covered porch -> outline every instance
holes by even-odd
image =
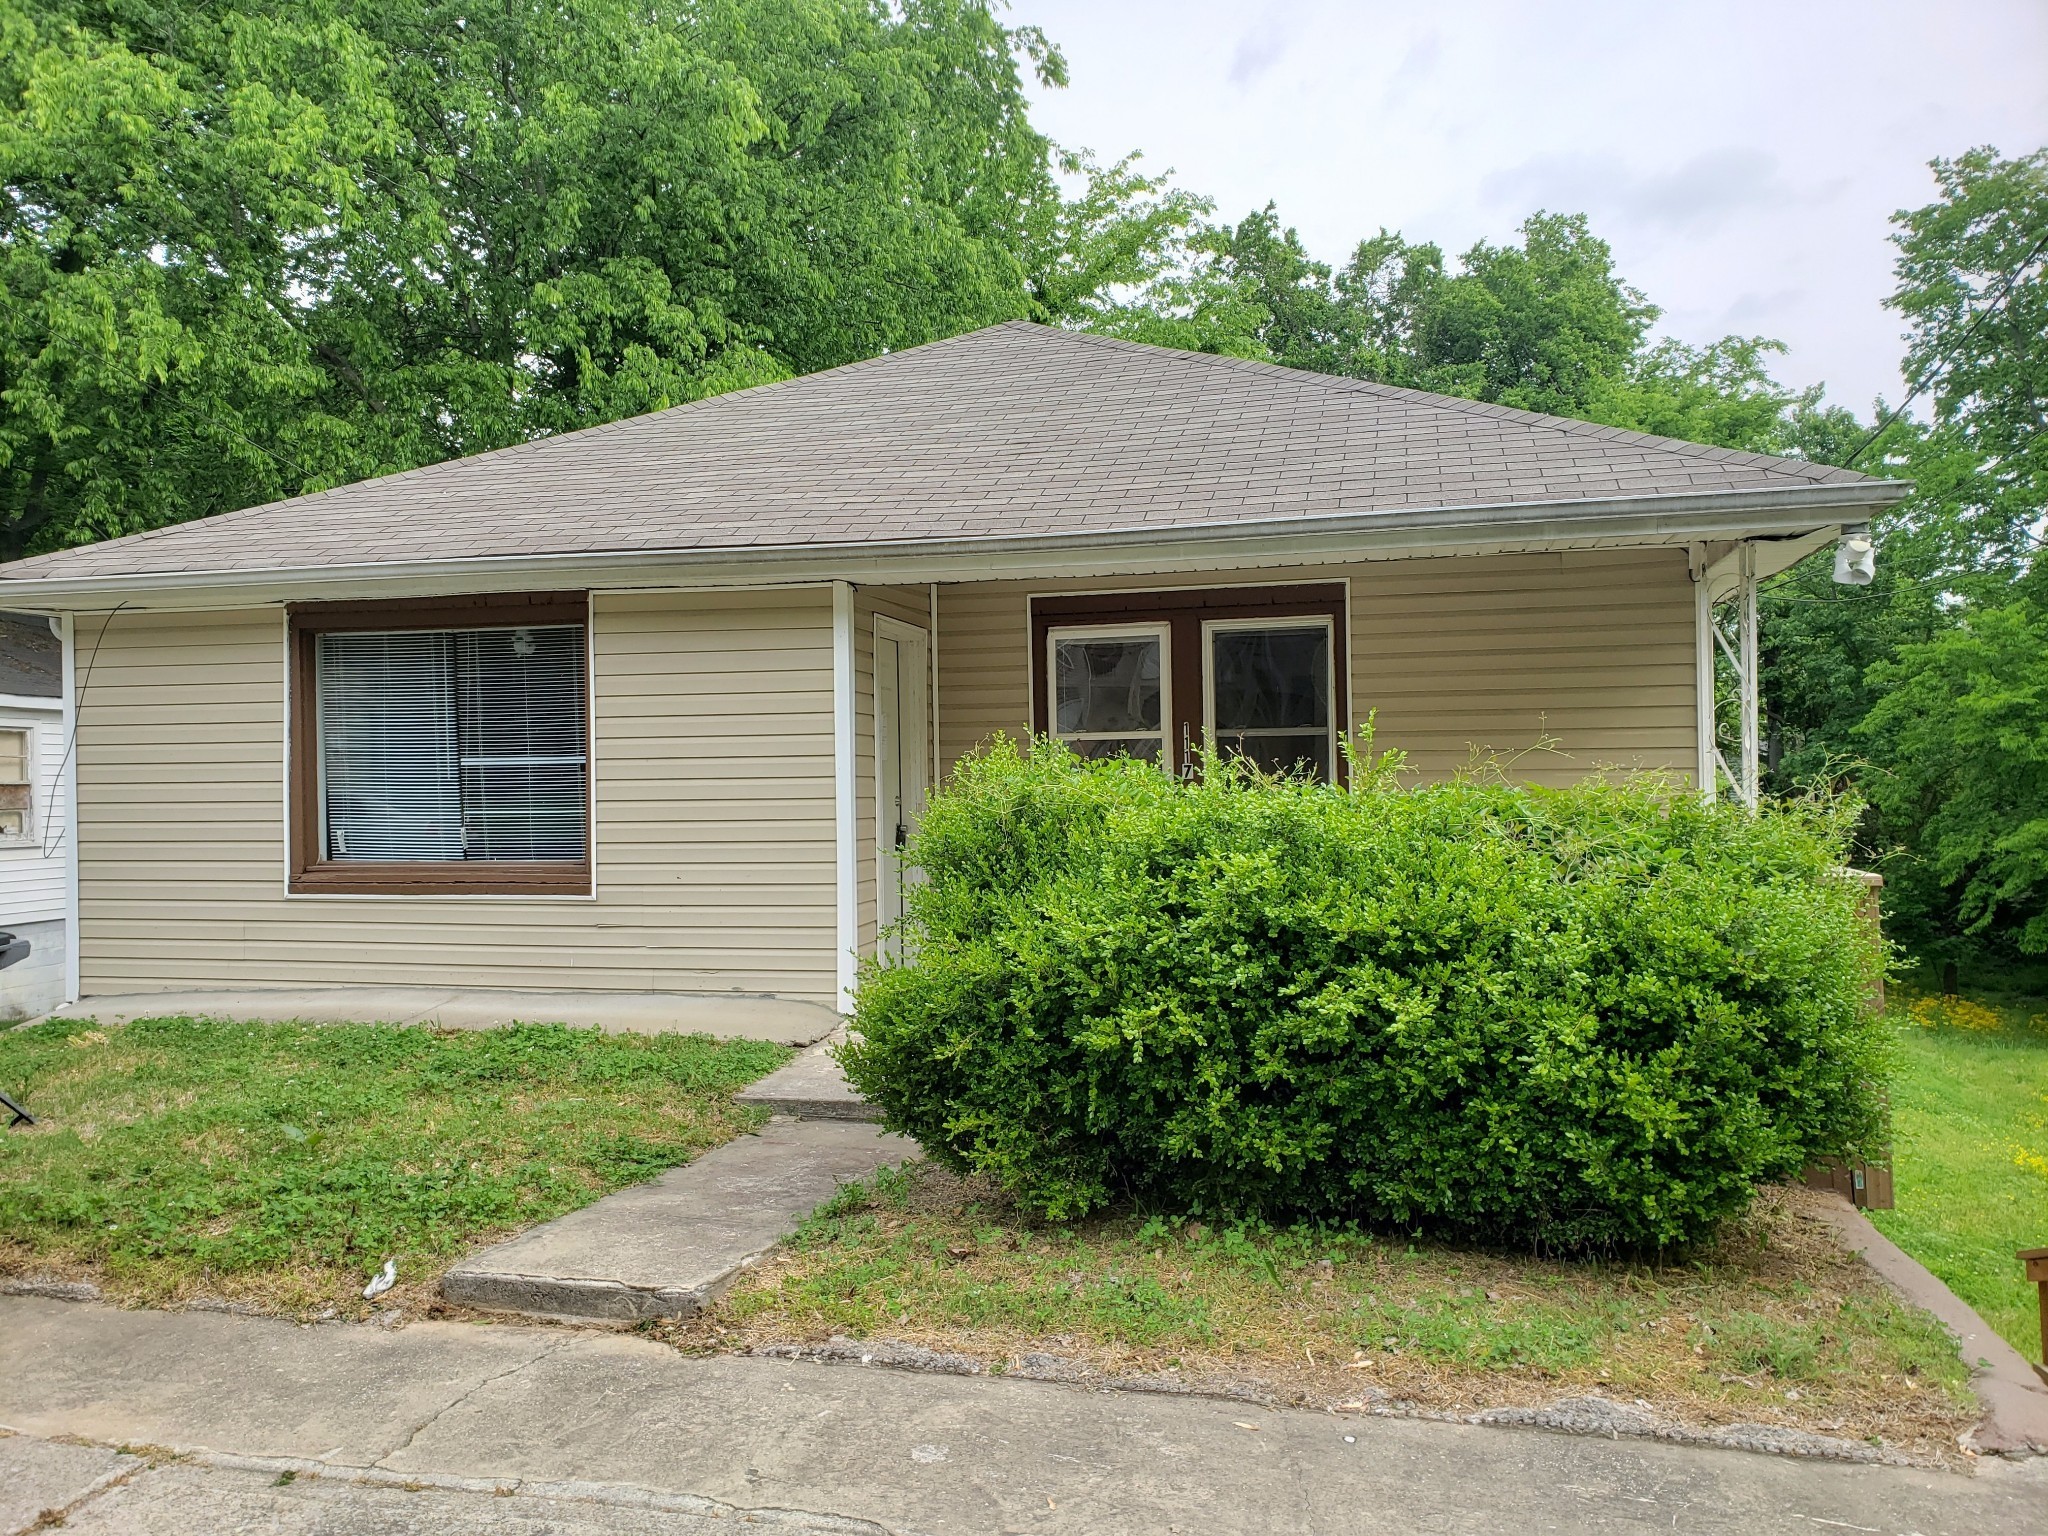
[[[1372,750],[1401,752],[1405,774],[1424,782],[1480,766],[1529,783],[1563,785],[1600,772],[1656,771],[1747,802],[1759,786],[1756,584],[1842,536],[1838,525],[1793,536],[1335,560],[1211,564],[1004,579],[835,584],[841,750],[842,840],[842,982],[900,910],[897,854],[931,790],[961,757],[996,735],[1060,737],[1084,755],[1133,754],[1190,773],[1206,741],[1270,767],[1342,779],[1344,739],[1371,731]]]

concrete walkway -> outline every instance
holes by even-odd
[[[734,1095],[737,1102],[806,1118],[880,1122],[881,1110],[861,1097],[849,1084],[835,1056],[836,1048],[845,1042],[844,1028],[800,1052],[791,1062]]]
[[[629,1187],[466,1258],[442,1277],[441,1290],[451,1300],[469,1306],[571,1320],[627,1324],[652,1318],[693,1316],[841,1187],[918,1155],[914,1142],[847,1120],[776,1120],[756,1134],[741,1136],[650,1181]]]
[[[419,1323],[396,1332],[0,1296],[0,1425],[32,1436],[199,1453],[198,1469],[156,1475],[155,1496],[184,1519],[146,1523],[148,1479],[98,1526],[89,1499],[69,1530],[487,1531],[690,1530],[654,1522],[478,1524],[454,1500],[466,1490],[506,1488],[505,1504],[580,1490],[593,1510],[763,1511],[760,1524],[909,1533],[1345,1532],[1865,1532],[2034,1536],[2048,1526],[2048,1462],[1991,1462],[1974,1477],[1547,1433],[1266,1409],[1190,1397],[1118,1394],[1016,1380],[935,1376],[754,1358],[690,1358],[642,1338],[585,1330]],[[298,1504],[264,1524],[253,1517],[316,1474],[338,1504],[318,1521]],[[415,1521],[346,1502],[418,1485]],[[119,1469],[88,1458],[74,1469],[84,1482]],[[239,1466],[267,1476],[211,1482]]]
[[[316,988],[214,990],[90,996],[53,1012],[52,1018],[88,1018],[107,1023],[176,1015],[274,1021],[414,1023],[454,1028],[489,1028],[517,1022],[568,1023],[618,1033],[703,1033],[724,1038],[764,1039],[801,1047],[822,1039],[841,1026],[841,1015],[820,1004],[774,997],[729,994],[556,992],[412,987],[320,987]]]

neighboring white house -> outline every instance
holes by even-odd
[[[65,742],[60,644],[45,618],[0,613],[0,930],[30,944],[28,956],[0,971],[0,1021],[34,1017],[60,1004],[66,996],[68,967],[67,923],[68,871],[72,841],[61,789]]]

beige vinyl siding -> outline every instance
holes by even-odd
[[[863,955],[872,951],[877,935],[882,860],[876,829],[877,777],[876,691],[874,669],[875,616],[881,614],[928,632],[930,627],[929,588],[922,586],[857,587],[854,594],[854,650],[855,654],[857,851],[859,862],[858,948]]]
[[[771,993],[829,1003],[833,999],[835,941],[830,592],[814,589],[749,594],[597,594],[592,611],[596,898],[288,897],[284,893],[286,658],[283,614],[275,608],[206,614],[119,614],[106,629],[82,621],[78,653],[96,656],[79,715],[81,978],[87,994],[207,986],[386,984]]]
[[[1661,549],[1441,558],[1126,578],[960,584],[940,588],[940,744],[946,764],[998,731],[1030,731],[1028,597],[1040,593],[1348,581],[1350,597],[1350,693],[1354,724],[1376,711],[1377,747],[1401,749],[1416,777],[1442,778],[1484,752],[1511,759],[1511,773],[1532,782],[1565,783],[1607,766],[1660,768],[1690,774],[1696,763],[1692,595],[1684,551]]]

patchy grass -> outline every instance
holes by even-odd
[[[1767,1422],[1889,1443],[1925,1456],[1949,1456],[1975,1412],[1953,1344],[1932,1319],[1903,1305],[1802,1210],[1808,1191],[1772,1191],[1711,1250],[1682,1265],[1569,1262],[1447,1248],[1348,1230],[1270,1229],[1117,1216],[1062,1227],[1029,1220],[988,1187],[919,1163],[848,1190],[703,1318],[657,1330],[687,1349],[741,1348],[843,1337],[897,1340],[1004,1362],[1051,1351],[1118,1375],[1172,1373],[1190,1385],[1226,1389],[1251,1381],[1286,1400],[1338,1407],[1373,1395],[1443,1410],[1539,1403],[1585,1391],[1648,1402],[1686,1423]]]
[[[776,1044],[669,1035],[616,1035],[542,1024],[472,1032],[382,1025],[249,1024],[176,1017],[105,1028],[68,1020],[0,1033],[0,1084],[37,1114],[39,1124],[0,1134],[0,1274],[44,1273],[91,1280],[119,1299],[161,1304],[202,1295],[300,1315],[331,1307],[345,1317],[370,1312],[359,1292],[387,1256],[396,1256],[402,1287],[377,1307],[403,1300],[470,1245],[555,1216],[692,1158],[759,1120],[730,1102],[732,1092],[788,1059]]]
[[[2015,1251],[2048,1245],[2048,1022],[2039,999],[1943,998],[1908,993],[1893,1004],[1900,1062],[1893,1086],[1895,1211],[1871,1213],[1873,1223],[1939,1277],[2028,1359],[2038,1359],[2041,1346],[2037,1289],[2026,1282]]]

